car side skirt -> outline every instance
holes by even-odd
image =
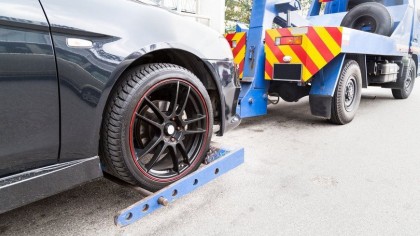
[[[99,156],[89,158],[52,165],[32,170],[6,177],[0,179],[0,214],[22,206],[70,189],[84,183],[103,176],[102,169],[101,171]]]

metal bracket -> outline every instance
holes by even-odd
[[[159,191],[155,193],[148,192],[146,189],[135,188],[140,192],[147,197],[127,208],[119,212],[114,219],[114,223],[118,226],[123,227],[131,224],[159,209],[162,207],[166,206],[185,195],[206,184],[218,177],[242,164],[244,161],[244,148],[235,149],[212,147],[205,161],[210,164],[203,164],[203,167],[192,173],[186,177]]]

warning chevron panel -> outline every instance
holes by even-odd
[[[302,64],[302,81],[307,82],[318,72],[337,56],[341,53],[342,31],[342,27],[302,27],[300,28],[284,28],[268,30],[266,32],[266,40],[265,51],[266,55],[265,70],[265,80],[273,80],[273,69],[275,64],[285,63],[298,64]]]
[[[225,37],[229,43],[232,49],[232,52],[234,57],[234,61],[239,67],[239,78],[242,79],[243,77],[246,49],[246,34],[245,32],[242,32],[238,33],[226,34]]]

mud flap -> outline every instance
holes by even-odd
[[[332,101],[340,74],[345,58],[346,54],[340,54],[314,76],[311,82],[310,101],[311,112],[313,116],[318,116],[327,118],[331,118]]]

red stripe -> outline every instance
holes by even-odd
[[[318,67],[316,65],[309,56],[302,46],[303,45],[290,45],[291,48],[299,58],[300,60],[305,66],[312,75],[313,75],[319,71]]]
[[[240,62],[239,67],[239,75],[241,75],[244,71],[244,69],[245,59],[244,59]]]
[[[225,37],[229,44],[232,49],[232,40],[235,35],[236,34],[227,34]]]
[[[234,57],[236,57],[245,45],[246,41],[246,37],[242,37],[238,43],[237,41],[237,46],[234,48],[232,52],[233,52]]]
[[[342,36],[342,32],[336,27],[325,27],[325,28],[327,31],[336,42],[339,46],[341,46]]]
[[[310,40],[326,61],[326,62],[330,62],[334,57],[334,56],[323,40],[321,39],[315,30],[311,27],[308,28],[308,33],[307,35]]]
[[[304,50],[302,46],[298,45],[292,45],[290,46],[295,53],[299,58],[300,60],[305,66],[312,75],[313,75],[319,71],[318,67],[316,65],[308,55],[306,51]]]
[[[278,33],[279,32],[281,36],[293,36],[291,32],[290,33],[289,29],[285,28],[281,28],[283,29],[278,29]]]
[[[229,41],[233,41],[232,40],[235,35],[236,34],[227,34],[225,38]]]
[[[278,60],[279,62],[283,62],[283,59],[284,55],[276,45],[275,47],[275,44],[272,38],[268,35],[266,37],[266,43],[269,48],[273,53]]]
[[[267,74],[268,74],[270,79],[274,79],[272,78],[273,74],[273,68],[272,66],[266,58],[265,66],[265,70]]]

